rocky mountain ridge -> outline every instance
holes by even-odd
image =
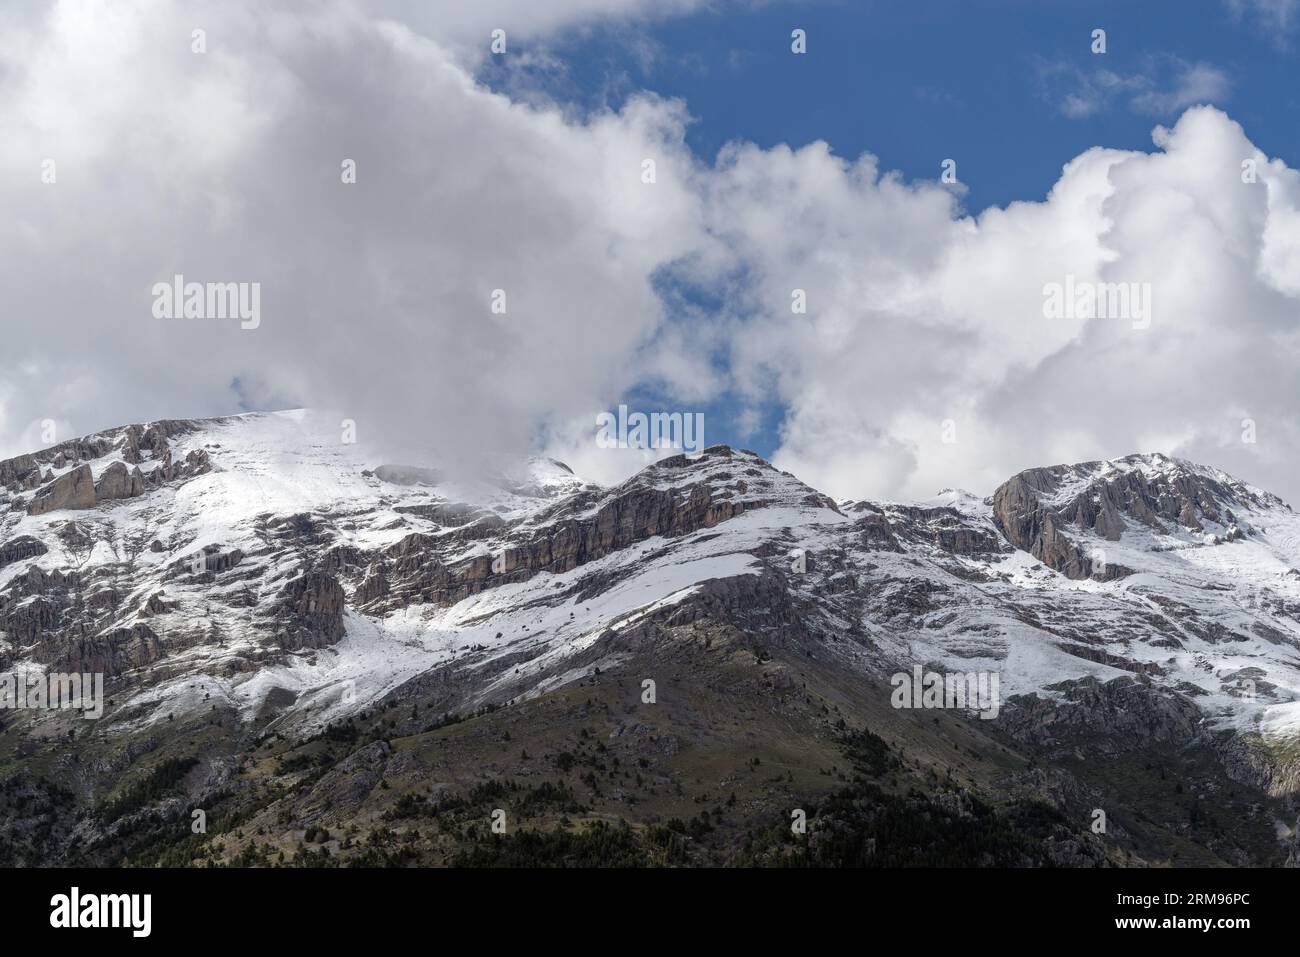
[[[1300,524],[1281,500],[1211,469],[1157,455],[1030,470],[1008,480],[986,501],[951,491],[923,505],[834,501],[748,452],[722,446],[662,460],[612,489],[584,483],[561,464],[538,459],[525,475],[487,482],[451,482],[436,466],[376,463],[309,412],[131,425],[0,463],[0,657],[3,670],[99,671],[107,675],[113,707],[80,732],[66,716],[9,712],[3,732],[19,751],[66,760],[94,750],[119,755],[204,731],[217,752],[235,755],[269,736],[296,742],[402,701],[434,714],[485,713],[550,700],[601,675],[635,677],[682,657],[705,656],[698,677],[757,666],[770,687],[737,708],[813,687],[859,717],[889,722],[887,677],[918,664],[944,673],[996,672],[1005,702],[992,728],[1005,743],[1068,762],[1079,749],[1113,756],[1174,747],[1209,753],[1219,775],[1282,802],[1294,801],[1300,779]],[[682,746],[690,754],[720,732],[706,720]],[[71,775],[93,794],[103,779]],[[71,727],[83,745],[58,744]]]

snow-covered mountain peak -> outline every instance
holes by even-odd
[[[922,503],[836,502],[749,451],[722,446],[664,458],[611,488],[585,483],[559,462],[537,458],[501,470],[496,480],[451,480],[433,452],[383,457],[345,439],[330,418],[302,411],[132,425],[0,463],[5,510],[0,512],[0,655],[8,666],[103,671],[125,703],[104,729],[145,727],[187,708],[229,707],[254,726],[309,729],[363,707],[411,682],[442,682],[463,708],[558,688],[597,664],[617,661],[630,634],[679,634],[692,620],[722,620],[755,640],[794,642],[800,655],[844,670],[850,683],[917,661],[998,670],[1007,695],[1054,694],[1062,682],[1136,675],[1171,693],[1192,694],[1215,723],[1285,736],[1300,726],[1300,524],[1281,501],[1219,472],[1165,456],[1138,456],[1021,472],[986,500],[952,488]],[[1253,690],[1249,701],[1234,690],[1248,679]]]
[[[1018,474],[998,488],[993,497],[994,520],[1010,542],[1072,578],[1092,577],[1096,563],[1087,557],[1088,542],[1144,541],[1147,548],[1193,543],[1231,541],[1257,534],[1269,524],[1290,517],[1290,509],[1280,499],[1218,470],[1160,454],[1128,456],[1114,460],[1031,469]],[[1106,574],[1115,574],[1120,567],[1112,565]]]

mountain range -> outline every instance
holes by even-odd
[[[0,861],[11,864],[376,865],[420,864],[1026,866],[1297,865],[1300,861],[1300,520],[1281,499],[1211,467],[1156,453],[1026,470],[983,497],[952,488],[918,504],[832,499],[749,451],[722,446],[662,459],[613,488],[584,481],[559,462],[538,458],[473,481],[449,476],[437,461],[377,462],[317,413],[299,411],[131,424],[0,462],[0,671],[25,679],[43,673],[103,675],[107,702],[94,721],[74,709],[0,710]],[[914,675],[996,676],[997,708],[899,706],[894,689]]]

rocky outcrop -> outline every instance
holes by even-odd
[[[239,565],[244,557],[243,551],[237,547],[226,552],[219,545],[209,545],[200,550],[183,555],[168,567],[167,579],[175,579],[187,577],[198,577],[208,580]]]
[[[128,464],[137,465],[143,461],[140,445],[142,434],[142,428],[138,425],[130,425],[124,431],[124,437],[122,451],[123,460]]]
[[[997,489],[992,498],[994,523],[1012,545],[1032,554],[1043,563],[1074,579],[1093,577],[1112,578],[1127,572],[1094,559],[1066,529],[1074,528],[1107,541],[1119,541],[1131,524],[1163,533],[1178,529],[1202,534],[1210,523],[1224,528],[1223,540],[1232,541],[1250,533],[1232,507],[1285,508],[1280,500],[1212,470],[1159,455],[1133,456],[1113,461],[1032,469],[1019,473]]]
[[[1091,572],[1091,563],[1077,544],[1058,531],[1058,517],[1040,502],[1039,493],[1053,489],[1050,475],[1044,470],[1037,469],[1021,473],[999,487],[993,495],[994,523],[1012,545],[1031,554],[1045,564],[1073,579],[1088,578]]]
[[[200,426],[192,420],[159,420],[152,423],[144,430],[139,442],[140,448],[149,452],[154,459],[158,459],[169,450],[168,440],[175,437],[193,432]]]
[[[78,573],[55,570],[47,571],[33,565],[15,577],[0,596],[0,631],[5,633],[10,641],[23,648],[34,646],[56,636],[67,626],[66,612],[74,604],[74,593],[81,587]]]
[[[1047,690],[1058,693],[1061,700],[1041,698],[1036,694],[1014,697],[1003,706],[998,721],[1014,738],[1047,750],[1088,746],[1104,753],[1119,753],[1159,743],[1165,744],[1189,741],[1196,736],[1202,712],[1186,697],[1133,678],[1119,677],[1105,683],[1092,676],[1048,686]]]
[[[862,514],[855,522],[855,528],[859,531],[861,544],[867,549],[895,552],[902,552],[903,548],[897,538],[892,524],[885,513],[868,503],[858,503],[852,507],[851,514]]]
[[[150,617],[167,612],[170,608],[166,602],[161,591],[150,596],[141,607],[139,613],[139,617],[145,618]]]
[[[1300,756],[1295,747],[1275,740],[1268,741],[1255,732],[1246,735],[1225,736],[1219,743],[1219,755],[1230,777],[1237,781],[1255,786],[1275,796],[1288,796],[1300,794]],[[1300,832],[1296,832],[1296,840],[1300,842]]]
[[[179,472],[175,477],[190,478],[210,472],[212,468],[210,457],[207,451],[202,449],[195,449],[187,453],[184,463]]]
[[[101,673],[108,677],[117,676],[127,671],[159,661],[164,655],[163,644],[155,632],[147,625],[137,624],[130,627],[117,628],[92,637],[67,637],[45,643],[35,654],[36,660],[47,664],[52,671],[72,673]]]
[[[346,596],[342,585],[331,575],[314,570],[294,580],[285,587],[279,610],[282,621],[279,630],[281,647],[287,651],[324,647],[337,643],[345,634],[343,614]]]
[[[320,559],[319,570],[328,573],[333,574],[363,563],[363,554],[360,548],[349,545],[340,545],[329,548]]]
[[[925,507],[894,505],[889,508],[898,525],[898,536],[905,540],[930,544],[944,551],[959,555],[976,556],[996,554],[1006,548],[995,531],[984,523],[976,525],[969,521],[957,510],[949,507]]]
[[[29,474],[38,469],[38,464],[34,455],[26,454],[0,461],[0,485],[17,487]]]
[[[61,625],[61,603],[48,598],[38,596],[33,599],[14,604],[10,608],[0,604],[0,626],[19,647],[28,647],[38,644],[46,635],[56,633]]]
[[[142,476],[148,488],[156,488],[173,480],[190,478],[210,472],[213,467],[207,450],[199,449],[191,450],[183,461],[178,463],[174,461],[170,449],[166,449],[155,458],[156,465]]]
[[[61,509],[85,509],[93,507],[96,503],[95,489],[90,466],[83,463],[39,490],[28,507],[28,514],[35,516]]]
[[[143,494],[145,490],[144,478],[138,466],[128,468],[124,462],[113,462],[102,474],[94,489],[96,499],[100,501],[134,498]]]
[[[383,563],[374,562],[369,567],[365,578],[355,591],[354,599],[358,606],[364,606],[385,599],[389,593],[389,584]]]
[[[134,425],[69,440],[40,451],[0,460],[0,486],[12,490],[37,487],[48,480],[48,470],[42,473],[42,466],[48,466],[61,471],[69,465],[84,464],[119,450],[126,465],[138,465],[149,459],[159,462],[170,458],[168,439],[193,431],[199,426],[192,420],[162,420],[146,426]],[[188,475],[200,474],[207,469],[206,452],[197,450],[191,453],[193,460],[187,461]]]
[[[710,484],[700,483],[681,488],[631,487],[599,506],[593,516],[582,518],[558,518],[540,534],[504,542],[498,549],[449,565],[431,555],[445,542],[415,532],[387,550],[393,560],[392,595],[404,602],[414,598],[447,606],[481,591],[504,583],[524,581],[541,572],[563,573],[652,536],[674,537],[712,526],[744,512],[746,503],[718,496]],[[490,524],[501,524],[495,516]]]
[[[38,539],[28,536],[21,536],[10,541],[0,544],[0,568],[30,558],[41,556],[48,552],[47,546]]]

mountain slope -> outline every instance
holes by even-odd
[[[905,831],[911,815],[942,814],[1007,844],[984,863],[1284,862],[1293,856],[1300,769],[1300,523],[1280,500],[1214,470],[1158,455],[1021,472],[985,500],[949,490],[927,504],[835,502],[748,452],[721,447],[662,460],[613,489],[585,484],[560,464],[538,459],[489,481],[450,481],[431,463],[376,462],[309,412],[133,425],[0,463],[0,651],[5,671],[103,671],[112,703],[98,722],[50,711],[4,712],[5,793],[46,810],[44,825],[16,815],[3,835],[15,860],[152,860],[189,851],[218,860],[322,860],[297,846],[312,827],[382,836],[370,855],[331,836],[333,859],[392,863],[386,832],[418,833],[420,818],[442,816],[451,832],[412,839],[414,860],[490,862],[506,851],[478,845],[479,799],[535,809],[537,854],[561,853],[560,819],[632,821],[622,851],[661,864],[680,851],[688,860],[778,862],[795,853],[825,863],[870,846],[893,862],[885,820]],[[917,666],[936,673],[996,673],[1002,692],[998,718],[893,707],[889,677]],[[828,801],[811,832],[858,834],[849,844],[778,841],[793,806]],[[185,825],[190,807],[206,807],[265,836],[197,840]],[[651,839],[656,823],[722,803],[713,820]],[[1036,822],[1032,848],[1006,838],[1028,813]],[[1088,831],[1095,807],[1111,808],[1109,838]],[[878,809],[864,820],[845,810],[865,803]]]

